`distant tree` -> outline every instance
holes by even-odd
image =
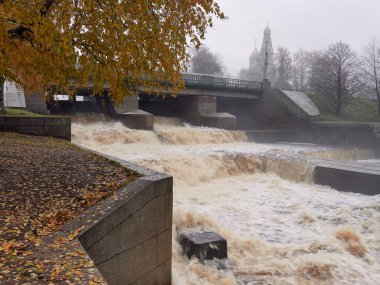
[[[191,66],[192,72],[197,73],[207,74],[214,75],[222,75],[224,67],[223,66],[222,60],[219,55],[216,54],[210,51],[210,49],[206,46],[202,46],[197,50],[196,50],[191,58]]]
[[[304,91],[309,91],[309,84],[311,72],[313,53],[300,49],[294,53],[292,59],[292,73],[291,84],[293,89]]]
[[[277,74],[277,78],[274,85],[279,88],[282,89],[291,89],[290,82],[292,66],[292,61],[290,51],[285,47],[279,47],[276,49],[275,58],[275,62]]]
[[[314,91],[327,97],[335,111],[336,115],[340,116],[343,108],[350,100],[356,92],[360,90],[361,85],[360,76],[360,66],[356,52],[352,50],[348,44],[339,41],[338,43],[330,45],[327,50],[323,52],[322,56],[317,56],[313,64],[311,80],[311,84]]]
[[[380,116],[380,47],[377,41],[374,39],[368,43],[364,50],[362,58],[362,69],[363,81],[365,86],[371,97],[377,99],[378,112]]]

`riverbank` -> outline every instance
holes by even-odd
[[[121,187],[137,177],[136,173],[91,152],[86,151],[67,142],[51,138],[30,136],[8,133],[0,133],[0,203],[1,207],[0,224],[0,284],[47,284],[51,282],[58,284],[68,281],[77,284],[85,284],[80,280],[101,280],[101,276],[92,270],[92,263],[84,254],[79,246],[69,243],[75,238],[79,231],[75,231],[66,237],[56,235],[60,227],[100,200],[105,198]]]

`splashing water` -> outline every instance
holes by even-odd
[[[150,168],[173,175],[174,180],[173,251],[173,284],[368,284],[379,284],[380,276],[380,196],[370,197],[357,194],[339,192],[330,188],[311,184],[311,168],[306,161],[308,157],[347,159],[368,159],[373,154],[368,151],[355,149],[337,149],[310,145],[258,144],[247,142],[244,132],[229,131],[184,125],[178,120],[158,118],[154,131],[142,131],[130,130],[119,123],[110,121],[91,123],[81,121],[73,124],[73,141],[77,144]],[[180,233],[204,229],[213,230],[224,236],[228,242],[229,261],[225,264],[215,262],[199,263],[196,259],[190,260],[183,256],[177,237]]]

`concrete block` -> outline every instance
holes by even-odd
[[[153,130],[154,120],[154,116],[151,114],[147,112],[140,110],[136,110],[136,111],[114,115],[115,119],[119,120],[120,121],[126,126],[129,128],[133,129],[148,130]]]
[[[17,125],[1,125],[0,123],[0,132],[17,132],[17,127],[18,129]]]
[[[180,243],[183,249],[184,253],[188,258],[192,258],[194,256],[201,261],[206,260],[211,260],[215,258],[220,259],[227,258],[227,241],[222,237],[216,233],[212,232],[201,232],[195,233],[183,234],[180,238]]]
[[[165,216],[166,223],[166,227],[167,229],[171,229],[172,228],[173,210],[173,193],[169,193],[165,195],[165,208],[166,218]]]
[[[132,284],[156,268],[156,251],[157,243],[156,238],[152,238],[127,251],[123,252],[111,259],[97,265],[97,267],[108,283],[114,285]]]
[[[17,132],[19,133],[33,135],[39,136],[43,136],[44,134],[44,130],[43,126],[35,126],[31,125],[33,126],[17,126]]]
[[[196,97],[192,97],[197,103],[197,109],[192,111],[202,113],[215,113],[217,108],[217,99],[216,97],[206,96],[194,96]]]
[[[368,170],[364,168],[353,167],[338,165],[316,165],[314,172],[314,183],[316,184],[329,186],[337,190],[341,191],[359,193],[367,195],[376,195],[380,194],[380,172],[375,170]]]
[[[119,191],[123,191],[127,195],[127,200],[120,201],[108,210],[107,211],[99,222],[91,227],[85,232],[78,237],[82,245],[86,250],[104,237],[118,226],[130,216],[131,216],[137,211],[154,198],[154,184],[150,181],[145,181],[137,178],[135,181],[129,184]]]
[[[44,125],[50,126],[54,126],[71,125],[71,118],[69,117],[58,117],[50,116],[48,117],[44,117]]]
[[[22,116],[18,117],[18,125],[21,126],[44,126],[44,118],[42,117],[25,117]]]
[[[139,109],[138,106],[138,95],[133,95],[135,96],[125,96],[125,97],[122,103],[118,104],[115,105],[115,109],[116,113],[124,113],[134,111]]]
[[[97,263],[101,263],[124,251],[128,250],[145,240],[156,236],[161,232],[165,231],[166,227],[165,222],[165,197],[161,196],[152,200],[138,211],[125,218],[125,220],[100,240],[87,249],[87,252],[92,259]]]
[[[163,281],[164,279],[164,284],[171,284],[172,270],[172,263],[171,259],[165,262],[165,273],[164,277]]]
[[[79,236],[79,240],[89,256],[93,260],[99,271],[104,277],[108,284],[160,284],[167,285],[171,284],[172,225],[172,210],[173,206],[172,177],[162,174],[116,159],[115,160],[124,166],[139,172],[147,176],[138,178],[116,192],[115,195],[94,205],[74,221],[74,225],[80,225],[82,221],[87,221],[93,217],[94,213],[98,216],[96,221],[90,221],[85,230]]]
[[[160,196],[169,193],[171,193],[173,188],[173,178],[164,174],[162,174],[157,175],[152,175],[142,178],[145,179],[150,180],[154,180],[155,188],[155,196]]]
[[[17,126],[18,124],[18,118],[20,117],[10,116],[0,116],[0,125],[3,126]]]
[[[54,137],[63,139],[69,141],[71,141],[71,125],[46,125],[43,127],[44,131],[44,135]]]
[[[202,123],[204,126],[231,130],[236,129],[236,125],[237,121],[236,117],[230,114],[226,113],[201,113],[202,121]]]
[[[26,105],[26,109],[32,112],[39,114],[49,114],[49,112],[47,108],[47,104],[46,103],[36,104],[31,103],[27,103]]]
[[[171,260],[172,252],[172,231],[173,230],[169,229],[162,233],[158,236],[157,247],[157,265],[161,265],[167,261]]]
[[[140,279],[133,283],[132,285],[168,285],[172,284],[170,282],[168,283],[165,279],[165,265],[163,264],[152,271],[148,273]]]

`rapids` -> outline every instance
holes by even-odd
[[[256,144],[248,141],[244,132],[194,127],[175,119],[157,118],[154,131],[139,131],[128,129],[118,122],[104,121],[93,123],[78,120],[72,125],[73,143],[150,168],[173,175],[174,179],[173,248],[173,284],[367,284],[380,284],[380,196],[371,197],[357,194],[339,192],[329,187],[314,185],[312,179],[312,167],[308,163],[308,157],[363,160],[371,158],[373,154],[369,151],[356,149],[342,149],[305,144]],[[177,238],[180,233],[208,229],[216,231],[227,239],[229,259],[226,263],[214,261],[201,264],[195,259],[189,260],[183,256]]]

